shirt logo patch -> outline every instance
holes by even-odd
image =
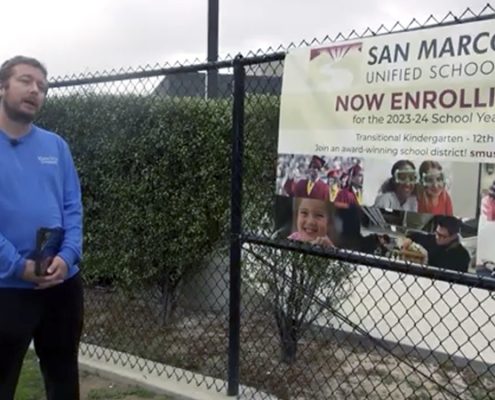
[[[56,165],[58,165],[58,157],[50,156],[38,156],[38,159],[41,164]]]

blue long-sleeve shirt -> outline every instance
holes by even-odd
[[[69,265],[68,279],[77,273],[82,251],[82,210],[80,184],[68,145],[60,136],[33,125],[29,133],[14,142],[0,129],[0,287],[33,288],[34,284],[20,279],[27,257],[36,248],[36,233],[39,228],[63,228],[64,238],[58,255]]]

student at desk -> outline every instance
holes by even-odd
[[[407,234],[408,238],[403,243],[402,247],[406,249],[411,246],[413,242],[417,243],[425,248],[428,253],[428,264],[435,267],[453,270],[463,272],[467,272],[470,261],[470,255],[460,241],[459,233],[460,231],[460,222],[457,218],[450,216],[439,216],[434,234],[429,234],[417,232],[411,232]]]

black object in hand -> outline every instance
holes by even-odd
[[[38,276],[43,276],[47,274],[47,270],[53,259],[58,253],[62,244],[64,233],[63,228],[39,228],[36,233],[35,267],[35,274]]]

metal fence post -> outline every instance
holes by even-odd
[[[240,293],[241,281],[241,234],[242,212],[241,204],[242,192],[242,169],[243,147],[244,113],[244,96],[245,70],[241,61],[242,57],[238,55],[234,60],[233,123],[231,178],[231,233],[230,256],[230,298],[229,328],[228,383],[227,395],[236,396],[239,392],[239,369],[240,347],[240,305],[241,297]]]
[[[219,0],[208,0],[208,29],[207,58],[208,62],[218,62],[218,51],[219,43],[218,45],[219,27]],[[218,69],[214,68],[208,70],[206,75],[207,83],[206,88],[207,98],[214,98],[218,97],[218,76],[219,74]]]

